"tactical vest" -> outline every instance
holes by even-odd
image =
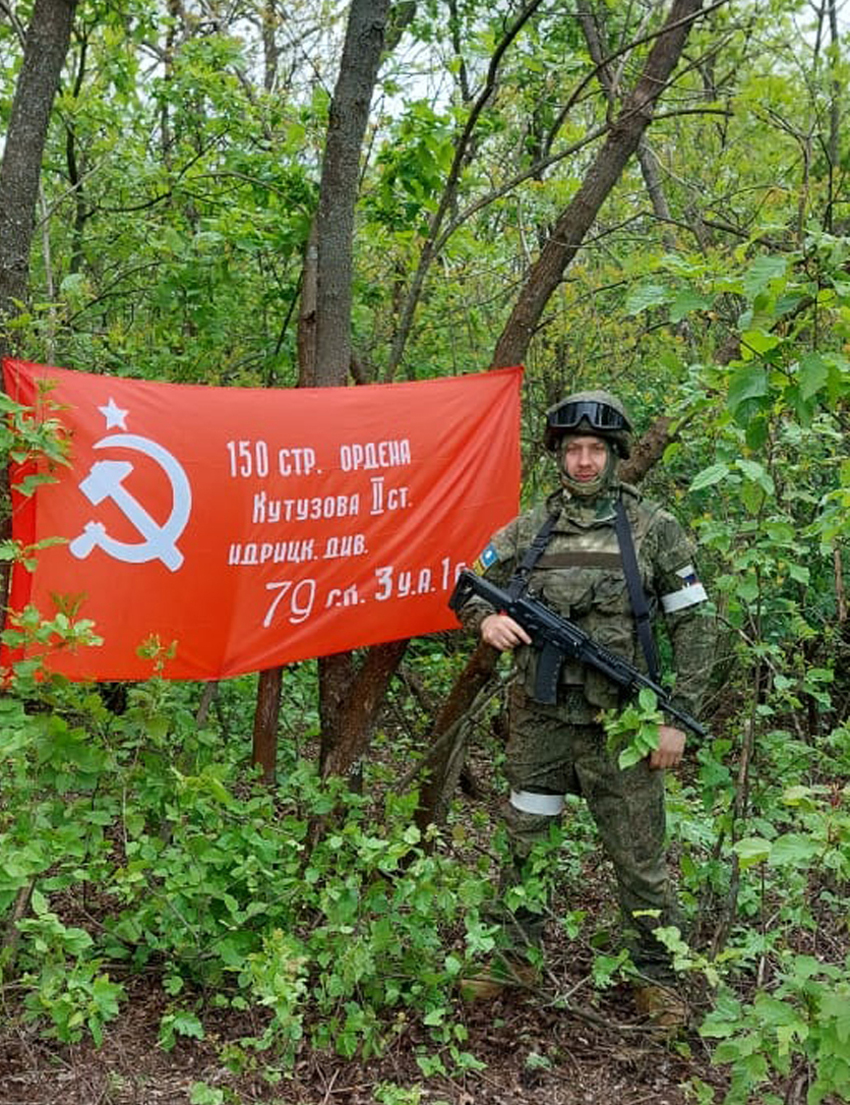
[[[538,559],[529,579],[529,590],[540,596],[548,605],[573,621],[596,641],[645,671],[646,663],[638,638],[616,530],[613,504],[591,518],[588,510],[579,504],[572,510],[574,500],[565,504],[552,531],[545,551]],[[653,617],[656,608],[652,542],[646,540],[659,507],[655,504],[643,502],[632,488],[622,484],[623,499],[631,527],[640,577]],[[574,662],[564,664],[561,679],[564,687],[582,688],[587,701],[597,708],[612,708],[620,703],[620,690],[601,673]],[[537,654],[533,649],[523,648],[517,652],[516,660],[527,693],[533,697]],[[541,521],[537,511],[522,522],[518,537],[520,546],[533,538],[535,525]]]

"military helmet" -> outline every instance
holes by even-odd
[[[589,434],[610,441],[622,459],[628,457],[631,449],[631,421],[622,402],[608,391],[593,390],[570,394],[547,410],[544,444],[551,451],[555,451],[563,437],[568,434]]]

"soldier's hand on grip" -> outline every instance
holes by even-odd
[[[531,639],[527,632],[512,618],[505,614],[492,614],[483,619],[480,629],[482,640],[501,651],[509,651],[521,644],[531,645]]]

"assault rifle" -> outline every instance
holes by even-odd
[[[526,630],[539,654],[534,698],[543,703],[555,705],[561,668],[566,659],[579,661],[600,671],[628,693],[634,693],[646,687],[655,693],[659,707],[697,735],[705,736],[707,731],[703,725],[686,712],[672,705],[666,690],[619,655],[593,641],[583,630],[567,619],[563,618],[534,596],[524,593],[516,597],[468,569],[462,569],[449,601],[449,607],[457,613],[473,594],[477,595],[499,612],[505,612]]]

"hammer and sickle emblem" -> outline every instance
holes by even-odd
[[[173,572],[180,568],[185,558],[175,545],[189,519],[191,508],[191,488],[185,472],[174,456],[158,444],[146,438],[131,434],[116,434],[101,439],[94,447],[122,446],[145,454],[158,463],[168,476],[172,490],[172,511],[165,524],[160,526],[130,492],[123,486],[123,482],[133,469],[132,462],[109,460],[95,462],[78,487],[94,506],[110,498],[139,532],[143,540],[137,543],[126,543],[110,537],[102,523],[91,521],[84,526],[83,532],[70,542],[69,549],[77,559],[85,559],[97,545],[113,558],[130,563],[144,563],[158,558]]]

